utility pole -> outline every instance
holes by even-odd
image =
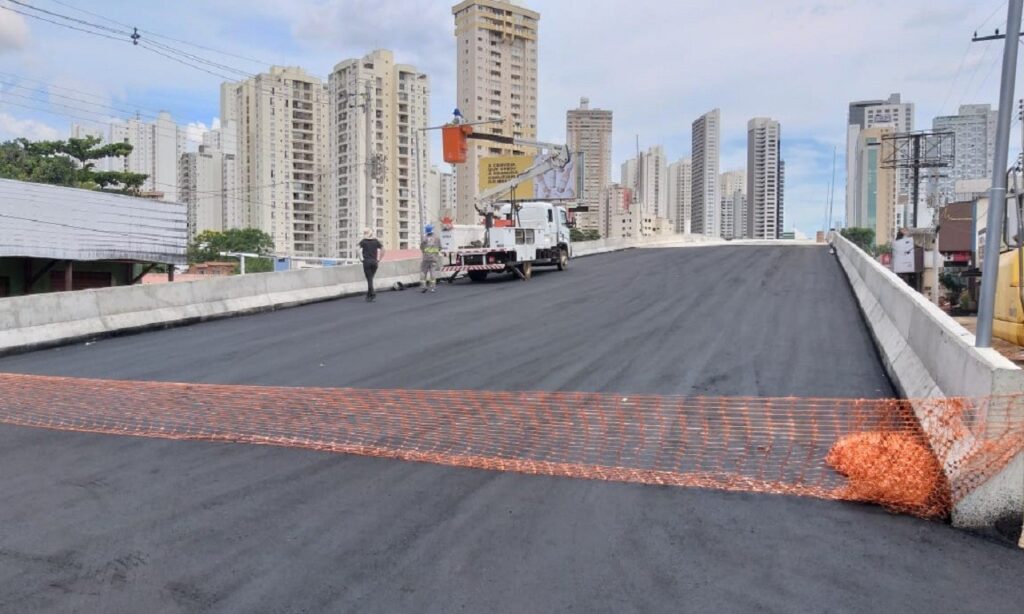
[[[364,101],[365,121],[365,172],[366,194],[366,227],[371,228],[377,233],[380,229],[376,228],[373,201],[374,154],[372,150],[373,138],[373,121],[372,102],[373,84],[369,77],[365,84],[365,97]]]
[[[976,347],[983,348],[991,347],[995,300],[999,267],[999,248],[1002,235],[1002,224],[1005,208],[1007,180],[1006,174],[1011,118],[1013,102],[1023,0],[1009,0],[1003,59],[992,178],[993,182],[989,197],[981,288],[977,324]]]

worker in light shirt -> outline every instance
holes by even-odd
[[[423,286],[422,292],[435,292],[436,288],[436,274],[440,264],[441,254],[441,245],[438,236],[434,233],[434,229],[433,225],[429,224],[424,228],[424,236],[420,248],[422,253],[421,268],[421,278]]]

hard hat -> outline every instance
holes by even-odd
[[[431,224],[429,224],[425,226],[425,233],[428,234],[432,234],[434,230],[434,226]]]

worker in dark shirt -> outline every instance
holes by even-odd
[[[363,238],[358,244],[360,251],[360,260],[362,261],[364,273],[366,277],[368,289],[366,296],[366,301],[371,302],[375,299],[374,278],[378,268],[379,263],[382,259],[385,251],[381,242],[376,238],[373,230],[369,228],[364,228],[363,233]]]

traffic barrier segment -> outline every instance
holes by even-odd
[[[272,273],[261,273],[165,284],[140,285],[11,297],[0,300],[0,355],[36,349],[119,333],[171,326],[248,313],[277,309],[365,293],[366,285],[360,264]],[[419,278],[419,260],[382,262],[375,283],[378,291],[385,291],[398,281],[413,281]]]
[[[975,348],[973,335],[925,297],[914,290],[895,274],[841,235],[833,232],[832,240],[839,262],[849,281],[890,378],[904,398],[921,399],[958,397],[985,398],[1024,392],[1024,371],[991,348]],[[1024,454],[1019,449],[999,472],[978,483],[958,500],[952,511],[953,524],[958,527],[985,530],[1010,522],[1024,525]],[[949,480],[961,479],[957,474],[981,441],[1008,425],[1024,424],[1024,407],[1016,406],[997,416],[979,415],[973,422],[965,422],[953,416],[928,417],[918,411],[918,417],[932,446],[952,446],[943,468]]]

